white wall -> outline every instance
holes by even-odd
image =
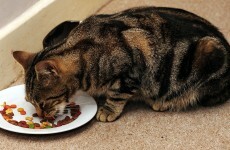
[[[0,43],[0,89],[6,88],[8,86],[17,79],[18,76],[23,73],[21,66],[17,63],[16,63],[11,54],[11,50],[22,50],[31,51],[35,52],[41,50],[42,46],[42,40],[47,33],[54,27],[61,22],[68,20],[82,20],[96,11],[102,6],[110,0],[99,0],[95,1],[89,0],[57,0],[52,3],[40,11],[35,14],[27,21],[23,22],[23,18],[20,18],[18,23],[16,23],[9,28],[8,28],[3,31],[0,30],[0,38],[1,36]],[[12,30],[11,32],[6,34],[6,30]],[[40,0],[39,3],[41,3],[48,0]],[[28,16],[30,12],[25,15],[23,16]]]
[[[13,20],[17,17],[19,16],[26,10],[40,0],[0,0],[0,28],[1,28]]]

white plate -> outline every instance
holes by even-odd
[[[71,130],[81,126],[85,124],[92,119],[95,115],[97,111],[97,105],[94,99],[86,94],[84,93],[80,93],[82,94],[76,94],[74,97],[76,105],[80,105],[80,109],[81,113],[77,119],[70,123],[69,124],[54,128],[44,129],[36,129],[24,128],[10,124],[5,120],[4,119],[0,113],[0,128],[10,131],[19,133],[28,134],[51,134],[63,132]],[[5,102],[10,105],[11,104],[16,104],[18,109],[20,107],[24,108],[27,114],[25,115],[20,115],[17,111],[17,109],[13,109],[14,115],[13,119],[18,121],[23,120],[25,120],[26,115],[27,116],[32,116],[33,113],[35,113],[35,109],[31,103],[25,101],[25,85],[18,85],[20,86],[16,86],[8,88],[4,90],[0,91],[0,105],[4,103]],[[40,119],[36,117],[35,116],[33,121],[39,123]],[[65,115],[58,117],[56,120],[64,119]],[[0,110],[4,109],[2,108],[4,107],[0,106]]]

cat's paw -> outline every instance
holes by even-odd
[[[155,111],[164,112],[162,111],[167,111],[168,109],[168,107],[162,105],[162,103],[155,103],[152,105],[152,109]]]
[[[100,107],[97,113],[96,117],[98,121],[107,122],[111,122],[117,119],[117,117],[121,114],[116,113],[109,109],[110,108],[105,107],[101,106],[103,107]]]

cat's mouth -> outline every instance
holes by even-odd
[[[36,108],[36,111],[38,116],[43,118],[46,119],[54,119],[58,117],[59,116],[61,116],[68,113],[70,108],[70,106],[68,106],[72,103],[70,103],[63,102],[55,106],[52,110],[53,111],[46,111],[39,108]]]
[[[38,116],[42,118],[47,119],[55,118],[63,114],[62,111],[62,110],[57,109],[56,111],[56,109],[52,111],[49,112],[41,110],[41,109],[36,108],[36,112]]]
[[[56,118],[58,116],[56,112],[52,113],[47,113],[49,114],[44,113],[44,118]]]

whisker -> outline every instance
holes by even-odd
[[[78,110],[80,108],[66,108],[63,110]]]
[[[55,115],[63,115],[61,114],[63,113],[59,112]]]
[[[81,102],[79,103],[79,102],[75,104],[77,105],[83,105],[88,104],[92,104],[92,102]],[[68,104],[67,103],[67,105],[68,105]]]
[[[69,109],[74,108],[80,108],[78,107],[64,107]]]
[[[67,106],[64,108],[79,108],[79,106]]]

